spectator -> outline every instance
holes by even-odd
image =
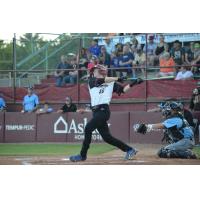
[[[89,51],[92,55],[96,55],[98,57],[100,54],[100,48],[98,44],[98,39],[94,39],[94,41],[93,39],[90,48],[89,46]]]
[[[181,66],[181,67],[177,75],[176,76],[175,80],[188,80],[193,79],[193,74],[191,70],[190,70],[188,66],[186,66],[187,62],[185,65]]]
[[[159,40],[160,41],[157,45],[155,52],[155,54],[158,58],[159,60],[160,55],[164,53],[165,49],[165,44],[167,44],[164,40],[164,35],[160,35]]]
[[[68,69],[70,66],[68,61],[66,57],[67,56],[62,55],[61,57],[61,61],[57,66],[57,70],[55,72],[56,82],[56,86],[59,87],[63,86],[65,79],[68,76],[69,72],[65,69]]]
[[[187,64],[191,64],[191,63],[194,59],[194,42],[191,42],[188,47],[185,48],[185,60]]]
[[[132,40],[131,50],[134,55],[135,55],[135,52],[136,54],[138,50],[141,49],[141,46],[136,38],[134,37]]]
[[[123,54],[123,45],[121,43],[117,43],[115,47],[116,51],[116,53],[119,57],[120,56]]]
[[[123,50],[123,55],[120,57],[119,64],[120,67],[126,68],[128,69],[122,69],[121,71],[123,76],[127,76],[128,74],[128,73],[132,72],[132,63],[134,59],[134,55],[131,53],[128,45],[124,45]],[[134,77],[134,74],[133,75]]]
[[[169,52],[169,45],[170,44],[166,43],[164,45],[164,52],[162,53]]]
[[[37,110],[36,113],[37,114],[42,114],[49,113],[53,112],[53,109],[50,107],[48,102],[44,102],[44,103],[43,107]]]
[[[200,75],[200,47],[199,43],[195,43],[194,46],[194,58],[191,62],[191,65],[193,65],[191,71],[192,69],[192,73],[193,72],[195,77]]]
[[[190,106],[189,107],[191,111],[200,111],[200,87],[198,87],[194,89],[190,100]]]
[[[176,40],[173,45],[173,47],[170,52],[171,56],[174,60],[176,65],[182,65],[184,62],[184,51],[182,47],[181,48],[181,43],[177,40]],[[176,72],[178,72],[178,67],[176,67]]]
[[[112,53],[115,51],[115,45],[114,44],[109,37],[106,37],[105,40],[105,47],[106,51],[110,56],[111,54]]]
[[[132,64],[133,66],[133,74],[136,74],[135,70],[136,71],[140,69],[138,68],[141,68],[142,74],[144,77],[145,75],[144,68],[145,66],[146,56],[144,52],[143,53],[142,49],[138,49],[136,53],[134,54],[135,58]]]
[[[87,71],[86,70],[89,62],[87,52],[88,51],[84,48],[82,48],[80,54],[80,56],[76,58],[78,59],[76,60],[79,60],[79,69],[80,69],[82,70],[78,72],[80,73],[79,76],[81,77],[85,76],[87,73]]]
[[[102,46],[101,48],[101,52],[99,58],[99,63],[102,64],[108,68],[110,68],[110,56],[106,51],[106,50],[105,46]],[[108,75],[110,75],[110,71],[108,71]]]
[[[87,66],[89,59],[88,61],[87,50],[84,48],[82,48],[80,52],[79,61],[79,67],[83,67],[87,68]]]
[[[71,59],[69,68],[74,70],[67,72],[69,73],[68,76],[66,76],[64,80],[66,84],[67,83],[75,84],[77,80],[78,71],[77,70],[77,62],[75,57]]]
[[[60,110],[57,111],[57,113],[61,113],[72,112],[76,112],[77,110],[77,108],[75,104],[73,103],[72,102],[72,98],[70,97],[66,97],[65,102],[65,103]]]
[[[154,66],[155,64],[156,55],[155,57],[156,44],[154,42],[154,36],[152,35],[150,35],[148,39],[149,43],[148,41],[147,48],[147,64],[151,66]],[[146,43],[143,48],[143,50],[146,54]]]
[[[0,112],[4,111],[6,108],[5,99],[4,101],[3,96],[4,95],[0,94]]]
[[[163,54],[160,58],[160,71],[157,76],[159,77],[170,76],[174,76],[175,71],[173,67],[175,66],[175,62],[174,62],[173,58],[171,58],[169,53],[167,52]],[[170,68],[165,68],[168,67]]]
[[[23,113],[28,112],[30,113],[36,111],[38,107],[39,103],[39,99],[37,95],[35,94],[34,94],[32,86],[31,88],[30,86],[27,90],[27,94],[28,95],[24,96],[23,103],[23,110],[21,112]]]
[[[111,68],[119,68],[119,57],[116,52],[113,52],[111,55]],[[113,77],[116,72],[116,74],[119,78],[120,76],[120,70],[118,69],[114,69],[116,70],[111,70],[111,73]]]

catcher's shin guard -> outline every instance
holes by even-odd
[[[183,150],[185,151],[177,150],[171,150],[163,148],[161,148],[158,152],[158,156],[161,158],[174,158],[189,159],[197,159],[197,156],[190,150]]]

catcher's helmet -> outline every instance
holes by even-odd
[[[162,113],[165,117],[169,117],[172,113],[172,109],[173,110],[177,112],[181,111],[183,108],[183,107],[182,103],[176,102],[173,101],[173,102],[168,103],[168,102],[162,106]]]

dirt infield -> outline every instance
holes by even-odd
[[[108,153],[103,154],[96,156],[92,156],[88,155],[88,159],[86,161],[82,162],[74,163],[70,162],[67,156],[12,156],[1,156],[0,159],[0,165],[75,165],[129,165],[198,165],[200,164],[200,160],[184,159],[162,159],[157,157],[156,154],[161,145],[155,144],[136,144],[131,146],[136,147],[139,151],[135,158],[134,159],[129,161],[125,161],[123,160],[124,156],[124,153],[119,150],[114,150]]]

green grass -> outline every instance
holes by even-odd
[[[193,150],[193,151],[197,156],[199,160],[200,158],[200,147],[195,147]]]
[[[68,155],[75,154],[79,153],[81,148],[81,144],[0,144],[0,156],[28,156],[51,155]],[[96,155],[108,152],[114,150],[114,147],[110,145],[106,144],[92,144],[89,150],[88,154],[91,155]]]

